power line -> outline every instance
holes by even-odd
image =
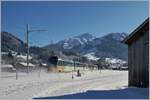
[[[27,26],[26,36],[27,46],[27,71],[29,74],[29,33],[34,32],[40,32],[45,31],[47,30],[40,29],[36,30],[30,29],[30,27],[28,23]]]

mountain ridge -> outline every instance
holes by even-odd
[[[129,34],[125,33],[110,33],[105,35],[101,37],[96,37],[89,33],[85,33],[80,35],[65,39],[53,44],[47,45],[43,47],[30,47],[30,53],[36,54],[39,55],[48,55],[50,54],[48,53],[53,51],[58,53],[59,51],[61,55],[62,54],[68,54],[69,51],[69,54],[75,54],[73,55],[79,54],[85,56],[83,55],[91,54],[96,57],[98,58],[105,57],[112,57],[127,60],[127,47],[126,45],[121,43],[121,41]],[[7,51],[12,50],[20,52],[24,52],[26,51],[26,47],[24,42],[20,39],[14,36],[10,33],[6,32],[2,32],[2,51]],[[42,52],[43,54],[40,53]]]
[[[56,46],[56,50],[68,51],[80,53],[80,54],[84,55],[88,53],[95,52],[95,55],[98,57],[116,57],[127,60],[127,46],[124,44],[120,42],[129,34],[122,32],[124,33],[110,33],[101,37],[97,37],[91,36],[93,35],[89,33],[87,34],[87,33],[79,35],[80,36],[75,36],[71,38],[60,41],[57,43],[52,45],[54,47],[51,47],[51,45],[49,45],[44,48],[50,49],[51,48],[55,48]],[[91,39],[87,38],[86,42],[81,41],[84,39],[82,38],[86,39],[86,35],[88,35],[92,38]],[[79,39],[76,39],[77,38]]]

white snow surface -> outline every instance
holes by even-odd
[[[70,43],[65,42],[63,46],[64,49],[72,49],[74,47],[68,44]]]
[[[74,76],[77,74],[73,73],[46,73],[46,71],[44,70],[40,70],[42,71],[33,72],[28,74],[24,73],[18,73],[19,76],[17,81],[15,78],[15,73],[12,73],[12,77],[7,77],[6,78],[5,73],[1,73],[0,90],[0,100],[31,100],[36,97],[58,96],[69,94],[80,93],[85,92],[89,90],[112,90],[124,88],[127,86],[128,82],[128,78],[127,76],[128,72],[126,71],[107,70],[97,71],[82,71],[81,73],[82,77],[78,77]],[[73,74],[74,78],[74,79],[71,78]],[[135,92],[135,95],[139,95],[138,93],[136,94]]]
[[[87,43],[89,41],[85,38],[83,38],[84,43]]]
[[[80,40],[82,39],[79,38],[75,38],[74,36],[74,39],[78,40],[81,45],[85,44]]]

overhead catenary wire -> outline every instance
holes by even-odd
[[[27,72],[28,74],[30,69],[29,68],[29,33],[34,32],[39,32],[46,31],[48,30],[40,29],[35,30],[37,29],[30,29],[30,27],[28,23],[27,25],[26,36],[27,50]]]

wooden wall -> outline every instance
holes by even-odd
[[[128,44],[128,58],[129,74],[129,86],[145,87],[149,87],[149,42],[148,44],[149,38],[149,30],[147,30],[147,31],[134,41],[130,44]]]

